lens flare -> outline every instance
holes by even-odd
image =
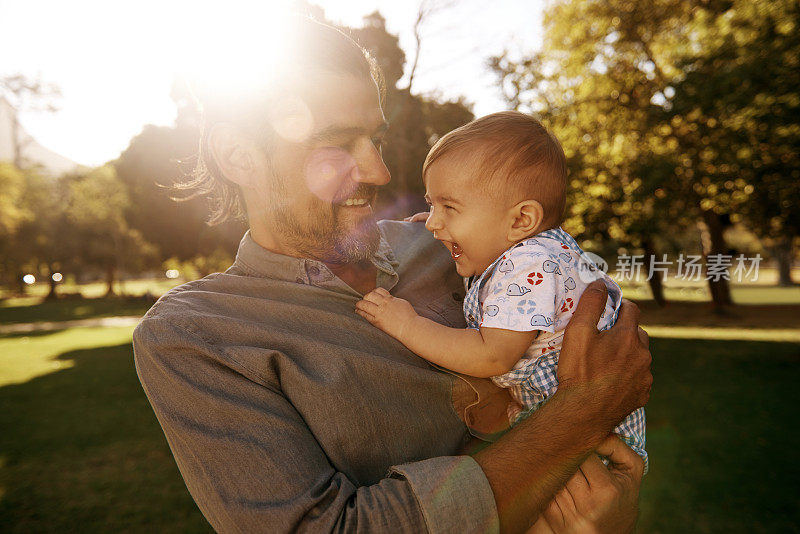
[[[305,180],[310,191],[322,200],[331,203],[339,203],[349,198],[358,189],[358,167],[353,157],[345,149],[334,147],[326,147],[314,151],[306,161],[305,170]]]

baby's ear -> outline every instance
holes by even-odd
[[[532,200],[524,200],[515,205],[511,210],[513,221],[511,226],[508,231],[508,237],[509,241],[516,242],[520,241],[536,233],[544,218],[544,213],[542,205],[538,201]]]

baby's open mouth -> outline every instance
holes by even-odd
[[[452,243],[450,251],[451,251],[451,255],[454,260],[456,260],[462,255],[462,251],[460,246],[456,243]]]

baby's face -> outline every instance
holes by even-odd
[[[514,219],[509,214],[509,207],[481,192],[475,186],[474,166],[457,157],[452,157],[448,155],[436,160],[427,170],[425,175],[426,199],[430,206],[430,214],[425,227],[449,249],[455,262],[458,274],[464,277],[479,275],[500,255],[513,244],[508,238],[508,231]]]

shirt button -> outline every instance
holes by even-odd
[[[464,296],[457,292],[453,292],[452,295],[453,300],[459,302],[463,301]]]
[[[468,318],[470,322],[474,322],[475,320],[474,316],[473,315],[469,315]]]
[[[308,270],[309,272],[312,276],[316,276],[319,275],[320,271],[318,267],[314,266],[310,266]]]

